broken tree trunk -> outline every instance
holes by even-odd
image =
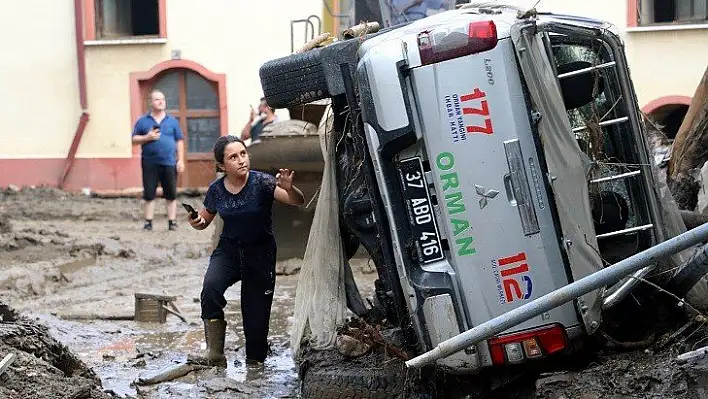
[[[673,143],[667,177],[667,182],[678,207],[683,210],[695,210],[697,203],[697,197],[700,187],[698,181],[693,175],[693,171],[700,168],[708,159],[708,68],[707,68],[695,92],[690,105]]]
[[[143,386],[156,384],[171,381],[184,376],[194,371],[204,370],[210,368],[205,366],[192,364],[177,364],[175,365],[169,366],[158,372],[148,376],[139,376],[133,384]]]
[[[14,353],[10,353],[1,361],[0,362],[0,376],[9,368],[16,359],[17,357]]]
[[[303,45],[302,47],[295,51],[296,54],[303,53],[311,50],[319,46],[330,38],[332,34],[325,32],[315,37]]]

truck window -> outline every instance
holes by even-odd
[[[647,248],[652,245],[651,221],[642,186],[638,176],[640,172],[639,157],[622,91],[611,48],[601,41],[575,38],[559,35],[551,38],[551,48],[561,84],[569,85],[564,92],[568,117],[577,142],[590,161],[588,176],[593,218],[601,254],[606,263],[614,263]],[[585,102],[582,97],[571,98],[585,92],[590,94]],[[591,71],[583,73],[577,72],[584,69]]]

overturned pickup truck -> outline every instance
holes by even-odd
[[[325,98],[331,98],[335,149],[334,162],[342,239],[347,256],[352,256],[361,244],[372,258],[378,273],[372,311],[403,331],[403,349],[412,354],[424,353],[447,339],[655,245],[681,232],[682,223],[675,223],[662,204],[662,195],[654,177],[643,125],[620,38],[612,26],[603,21],[489,5],[471,5],[266,63],[259,71],[266,100],[274,108],[284,108]],[[437,361],[436,368],[452,374],[479,373],[487,369],[527,364],[570,351],[600,328],[604,310],[616,305],[631,291],[638,279],[628,278],[589,293],[513,327],[492,338]],[[634,276],[642,277],[652,269],[646,267]],[[377,382],[366,387],[375,393]]]

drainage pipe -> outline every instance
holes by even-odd
[[[625,277],[655,262],[660,259],[674,254],[708,239],[708,222],[694,229],[690,230],[639,253],[545,295],[440,343],[433,349],[405,362],[408,368],[419,368],[490,338],[512,327],[606,285],[612,282]]]
[[[87,124],[89,120],[86,80],[85,55],[83,13],[83,4],[82,0],[74,0],[75,26],[75,32],[78,74],[78,85],[80,101],[82,112],[80,116],[76,130],[59,179],[58,188],[64,189],[68,175],[74,164],[77,151]]]

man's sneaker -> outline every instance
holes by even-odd
[[[250,368],[256,369],[263,368],[264,366],[264,362],[252,359],[248,359],[248,357],[245,362],[247,367]]]
[[[174,231],[177,230],[178,227],[176,221],[172,220],[171,219],[168,223],[168,228],[170,231]]]
[[[146,221],[146,223],[144,225],[143,229],[147,231],[152,231],[153,227],[152,225],[152,221]]]

